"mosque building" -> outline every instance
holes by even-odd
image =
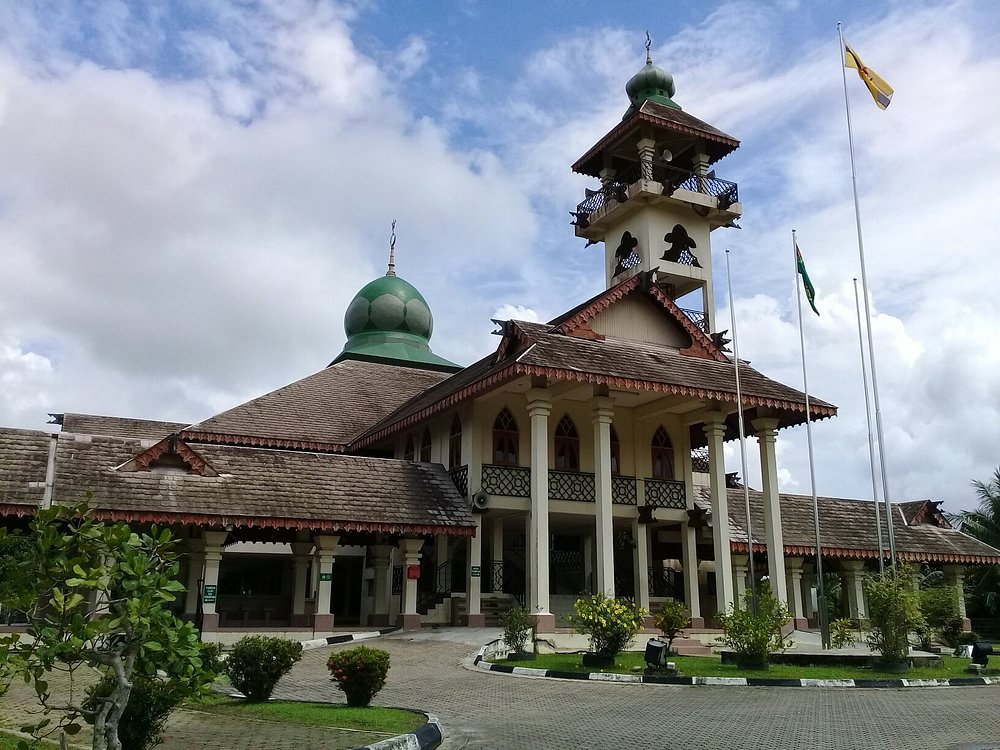
[[[485,626],[511,605],[525,605],[541,633],[562,627],[576,597],[601,591],[652,610],[668,596],[685,601],[697,629],[739,602],[747,584],[749,553],[803,629],[816,619],[812,498],[779,493],[775,447],[778,431],[806,423],[805,394],[740,362],[741,399],[737,398],[735,361],[715,317],[712,232],[733,225],[743,212],[737,185],[715,174],[740,141],[684,111],[676,102],[673,77],[648,60],[626,86],[629,102],[623,117],[571,167],[596,182],[573,212],[576,236],[603,249],[606,289],[545,324],[513,320],[501,322],[497,349],[467,368],[447,361],[432,351],[433,315],[419,290],[396,274],[393,255],[387,273],[361,289],[345,311],[346,345],[327,368],[192,425],[76,414],[56,414],[59,432],[0,429],[0,514],[8,525],[23,525],[37,508],[88,498],[99,518],[171,526],[184,545],[183,574],[188,587],[180,612],[199,621],[206,639],[231,640],[250,630],[318,638],[342,627],[416,627],[433,622]],[[863,575],[878,567],[879,549],[872,501],[820,498],[823,562],[843,579],[845,616],[864,618]],[[1000,552],[952,528],[934,501],[894,503],[892,518],[899,558],[941,568],[959,586],[967,566],[1000,563]],[[723,445],[737,438],[740,404],[749,439],[758,446],[762,487],[750,491],[751,518],[744,512],[744,489],[725,466]],[[837,407],[810,395],[811,419],[835,418]]]

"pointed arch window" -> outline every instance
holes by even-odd
[[[518,466],[518,455],[519,433],[517,424],[509,409],[505,407],[498,415],[493,425],[493,463],[497,465]]]
[[[450,430],[449,439],[449,469],[458,467],[462,465],[462,428],[461,421],[457,413],[453,418]]]
[[[620,442],[616,431],[613,425],[610,428],[610,449],[611,455],[610,459],[611,467],[611,473],[615,476],[620,475]]]
[[[653,478],[662,479],[674,479],[674,453],[672,444],[666,431],[662,425],[657,428],[651,442],[651,461]]]
[[[579,436],[574,423],[568,415],[564,415],[556,427],[554,444],[555,450],[555,468],[564,471],[579,471],[580,467],[579,458],[580,451]]]
[[[408,435],[405,442],[403,456],[404,460],[413,461],[415,460],[415,442],[412,435]]]
[[[420,461],[424,463],[431,463],[431,455],[432,439],[429,427],[425,427],[424,431],[421,438],[420,455]]]

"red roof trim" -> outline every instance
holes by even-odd
[[[977,564],[995,564],[1000,563],[1000,556],[970,555],[924,552],[910,552],[902,551],[896,553],[899,559],[912,562],[935,562]],[[831,557],[847,559],[878,559],[879,555],[878,550],[866,549],[858,549],[822,546],[822,555]],[[785,555],[815,557],[815,546],[807,546],[786,545],[783,547]],[[731,550],[735,552],[748,553],[748,546],[746,542],[731,542]],[[754,552],[766,552],[766,545],[754,543]]]
[[[639,287],[642,273],[638,273],[608,290],[589,305],[581,310],[571,317],[551,329],[549,333],[556,333],[570,335],[573,331],[594,318],[601,312],[607,309],[614,303],[622,299]]]
[[[418,534],[422,535],[441,534],[448,536],[475,536],[475,526],[445,526],[418,524],[342,521],[323,519],[274,518],[232,515],[220,515],[122,510],[93,508],[94,517],[105,521],[192,525],[202,527],[222,527],[300,530],[312,530],[346,532],[361,532]],[[36,506],[0,505],[0,515],[29,516],[35,514]]]
[[[145,449],[124,465],[133,464],[136,470],[143,471],[150,471],[152,464],[167,454],[176,454],[188,465],[193,473],[203,476],[217,476],[218,472],[207,463],[197,452],[192,449],[180,438],[175,435],[169,435],[154,445]],[[126,467],[120,470],[130,470]]]
[[[205,443],[298,450],[314,452],[339,453],[346,452],[347,444],[328,443],[316,441],[288,440],[264,437],[190,430],[184,430],[178,435],[187,441]]]
[[[700,355],[716,361],[729,363],[729,359],[717,348],[711,338],[698,326],[658,287],[652,286],[649,291],[650,295],[656,299],[682,326],[692,339],[692,347],[686,350],[682,350],[682,354],[690,352],[696,356]]]

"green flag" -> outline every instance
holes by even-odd
[[[802,256],[796,242],[795,249],[798,272],[801,276],[806,296],[810,306],[814,312],[818,315],[820,314],[815,305],[815,290],[809,276]]]

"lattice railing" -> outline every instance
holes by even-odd
[[[496,495],[516,497],[530,497],[530,468],[525,467],[490,465],[482,465],[482,490],[491,495]]]
[[[612,497],[612,503],[622,505],[637,505],[638,500],[637,495],[637,481],[635,477],[625,476],[613,476],[611,481]]]
[[[709,334],[709,322],[707,314],[702,311],[693,310],[681,308],[681,311],[705,333]]]
[[[645,504],[657,508],[686,509],[686,484],[680,480],[670,480],[646,478],[644,482],[645,494]]]
[[[391,593],[394,595],[402,593],[403,583],[403,575],[404,567],[401,565],[396,565],[392,567],[391,589]]]
[[[448,470],[452,480],[462,497],[468,497],[468,479],[469,469],[468,465],[464,465]]]
[[[692,471],[702,473],[708,473],[710,469],[709,456],[709,451],[707,447],[694,449],[691,451]]]
[[[595,496],[595,486],[594,475],[578,472],[550,470],[549,475],[548,487],[550,500],[562,500],[584,502],[594,502]]]
[[[658,566],[650,566],[648,569],[649,591],[650,596],[657,597],[670,597],[680,601],[684,600],[684,592],[683,581],[676,571]]]
[[[676,167],[666,162],[637,162],[628,168],[616,174],[611,182],[596,191],[588,191],[585,200],[578,204],[576,211],[578,216],[588,217],[612,200],[622,202],[627,199],[628,187],[638,181],[640,178],[661,183],[663,195],[672,195],[676,190],[681,189],[712,196],[718,199],[719,207],[723,211],[739,201],[737,184],[708,175],[702,175]]]

